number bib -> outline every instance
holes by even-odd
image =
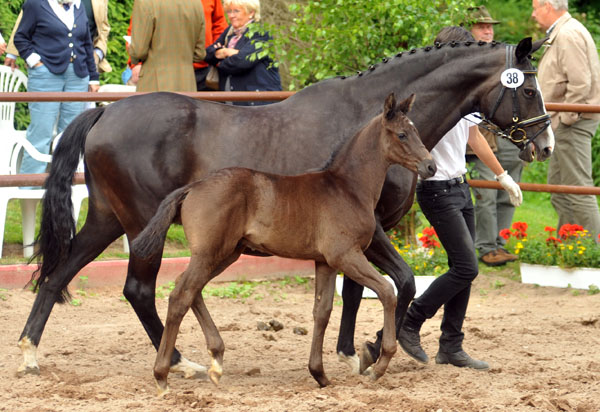
[[[502,85],[508,88],[517,88],[521,86],[524,82],[524,75],[522,71],[515,68],[511,68],[504,71],[501,75],[501,81]]]

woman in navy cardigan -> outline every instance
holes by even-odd
[[[81,0],[27,0],[23,6],[23,17],[14,38],[14,42],[20,54],[28,64],[28,90],[40,92],[60,91],[75,92],[97,91],[99,87],[99,77],[94,60],[92,43],[85,9],[81,4]],[[31,122],[27,130],[27,139],[42,153],[49,154],[55,123],[59,134],[79,114],[84,110],[84,102],[33,102],[29,104]],[[46,164],[33,159],[25,151],[20,169],[21,173],[44,173]]]
[[[252,37],[248,36],[248,25],[260,20],[260,5],[259,0],[225,0],[223,3],[225,11],[231,24],[221,35],[214,44],[207,47],[205,61],[219,69],[219,89],[225,91],[278,91],[282,89],[278,69],[272,65],[272,60],[266,56],[262,58],[250,61],[248,57],[257,51],[254,42],[265,42],[271,39],[267,33],[263,34],[255,33]],[[270,102],[233,102],[237,105],[252,105],[266,104]]]

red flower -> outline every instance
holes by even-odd
[[[500,229],[499,235],[506,240],[508,240],[510,237],[512,233],[511,233],[510,229],[502,229],[501,231]]]
[[[429,237],[433,236],[437,236],[437,234],[435,231],[434,227],[427,227],[423,229],[423,233],[425,236],[429,236]]]
[[[512,226],[513,230],[514,228],[513,236],[517,238],[518,239],[522,239],[526,237],[527,237],[527,235],[526,231],[528,227],[527,223],[523,222],[514,222]]]
[[[563,242],[559,239],[553,236],[551,236],[546,239],[546,243],[550,245],[550,244],[555,245],[559,244],[557,243],[561,243]]]
[[[546,226],[544,230],[551,233],[555,231],[557,229],[549,226]]]
[[[579,236],[579,232],[583,232],[583,230],[584,230],[582,226],[577,224],[564,224],[559,230],[558,235],[563,239],[565,239],[569,237],[577,237]]]
[[[425,248],[434,248],[439,247],[441,246],[439,242],[437,240],[437,235],[434,228],[432,227],[427,227],[423,229],[423,236],[419,238],[419,239]]]

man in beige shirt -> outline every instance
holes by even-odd
[[[556,103],[600,104],[600,62],[597,49],[588,30],[568,13],[568,0],[532,0],[532,17],[547,31],[548,39],[545,50],[539,65],[539,81],[545,101]],[[600,114],[588,113],[552,112],[552,127],[555,134],[556,146],[548,168],[548,184],[583,186],[593,186],[591,150],[591,141],[600,122]],[[600,230],[600,214],[595,196],[591,195],[551,194],[551,201],[559,217],[559,227],[566,223],[579,224],[589,231],[597,241]]]

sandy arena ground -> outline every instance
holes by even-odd
[[[337,297],[325,342],[324,363],[333,385],[321,390],[309,374],[307,367],[312,329],[313,285],[272,283],[260,285],[247,300],[208,297],[207,304],[226,344],[224,375],[218,387],[207,381],[185,379],[173,374],[169,375],[170,393],[164,398],[158,398],[152,373],[155,352],[130,306],[123,298],[119,288],[86,291],[80,306],[66,305],[56,306],[47,325],[38,353],[41,375],[18,378],[14,374],[23,359],[16,344],[34,299],[29,291],[0,291],[0,367],[3,373],[0,382],[0,411],[145,411],[331,411],[563,411],[600,412],[600,296],[569,290],[522,285],[508,278],[508,270],[503,273],[483,274],[476,280],[465,326],[467,352],[490,362],[491,370],[482,372],[435,364],[421,365],[410,359],[399,348],[386,374],[374,383],[366,377],[351,375],[346,366],[338,361],[335,349],[341,306]],[[187,358],[205,365],[209,363],[203,336],[194,316],[189,312],[184,321],[177,345]],[[355,346],[370,338],[383,321],[379,301],[362,300]],[[436,354],[440,315],[424,324],[422,338],[424,347],[432,359]],[[257,330],[257,322],[280,321],[285,327],[278,332]],[[158,299],[159,312],[164,319],[168,300]],[[294,327],[306,327],[308,335],[293,334]]]

